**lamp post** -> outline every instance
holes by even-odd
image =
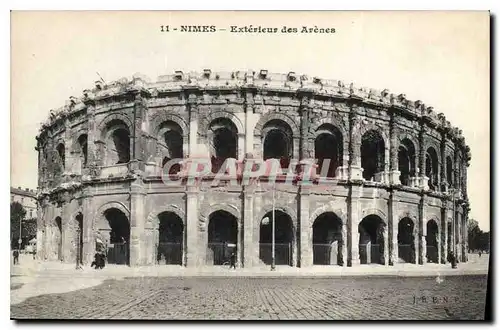
[[[19,234],[20,234],[18,242],[19,246],[18,245],[19,250],[21,250],[22,238],[22,219],[20,216],[19,225]]]
[[[276,269],[275,260],[275,187],[273,183],[272,198],[272,256],[271,271],[273,271]]]

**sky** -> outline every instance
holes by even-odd
[[[81,96],[84,89],[93,87],[93,83],[101,77],[108,82],[140,72],[154,80],[159,76],[178,70],[186,72],[209,68],[213,71],[260,70],[281,73],[293,72],[330,79],[381,90],[386,88],[395,94],[405,93],[409,100],[421,100],[437,112],[443,112],[452,125],[461,128],[473,155],[468,172],[468,189],[471,206],[470,217],[476,219],[483,230],[489,230],[490,186],[490,119],[489,14],[485,12],[152,12],[139,12],[12,12],[11,20],[11,186],[37,188],[37,158],[35,137],[42,122],[46,120],[50,109],[62,107],[70,96]],[[278,33],[274,34],[232,33],[231,26],[249,27],[289,27],[301,30],[303,26],[335,29],[335,33]],[[217,32],[185,33],[171,30],[182,25],[215,25]],[[161,25],[170,27],[170,32],[161,32]]]

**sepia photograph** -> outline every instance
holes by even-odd
[[[439,320],[487,320],[490,258],[490,11],[15,11],[10,12],[10,87],[10,319],[15,320]]]

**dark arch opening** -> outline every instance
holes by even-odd
[[[121,210],[114,208],[110,208],[103,213],[109,225],[109,243],[107,257],[109,264],[122,264],[129,265],[130,261],[129,257],[130,253],[129,249],[130,245],[130,226],[128,218]]]
[[[317,217],[313,224],[313,264],[322,265],[343,265],[342,247],[344,243],[342,239],[342,222],[340,218],[332,212],[327,212]]]
[[[59,158],[59,161],[61,169],[64,170],[65,168],[65,147],[63,143],[61,143],[56,146],[58,147],[56,147]]]
[[[207,264],[212,265],[222,265],[229,260],[231,253],[235,253],[237,255],[238,222],[235,216],[226,211],[220,210],[212,213],[209,218],[208,235]]]
[[[83,168],[87,167],[88,155],[88,146],[87,148],[88,142],[87,144],[88,139],[87,134],[84,134],[80,135],[77,142],[80,149],[80,153],[81,163],[82,168]]]
[[[438,226],[435,220],[429,220],[426,225],[427,229],[426,242],[426,257],[428,262],[435,263],[439,263],[439,252],[438,254],[439,245],[438,243],[439,239],[438,232],[439,234]]]
[[[453,162],[451,157],[447,155],[446,160],[446,169],[447,183],[450,188],[454,186],[453,175]]]
[[[416,154],[414,144],[408,139],[406,138],[401,141],[398,152],[398,166],[400,173],[401,171],[400,178],[401,184],[407,186],[409,185],[411,177],[415,176],[415,156]]]
[[[400,261],[408,263],[415,263],[416,253],[414,237],[414,223],[410,218],[406,217],[399,221],[398,226],[398,256]]]
[[[374,179],[375,175],[380,172],[384,171],[385,163],[385,147],[383,139],[381,133],[377,131],[373,130],[369,130],[362,136],[361,153],[361,165],[363,169],[363,178],[366,180],[370,180]]]
[[[264,160],[271,159],[279,159],[282,168],[288,168],[293,152],[293,134],[291,129],[288,124],[280,120],[275,119],[265,123],[263,130],[264,141],[263,146],[263,151]]]
[[[62,252],[63,245],[62,238],[62,220],[59,216],[55,218],[55,222],[56,226],[57,229],[55,234],[56,238],[55,237],[57,244],[57,258],[58,260],[62,260],[63,255]]]
[[[294,240],[293,227],[293,223],[291,218],[287,213],[277,210],[275,212],[275,265],[287,265],[292,266],[292,253],[293,255],[292,245]],[[272,262],[272,210],[265,215],[260,224],[259,247],[259,257],[261,261],[270,266]]]
[[[219,118],[212,121],[210,125],[210,129],[213,139],[212,144],[213,142],[212,167],[212,172],[216,173],[220,170],[226,159],[231,158],[238,159],[238,134],[237,129],[233,122],[227,118]]]
[[[315,140],[315,159],[317,159],[317,173],[327,177],[335,177],[335,172],[338,166],[342,166],[343,146],[342,136],[340,133],[334,126],[325,124],[319,127],[317,131],[317,136]]]
[[[157,264],[169,264],[182,265],[184,234],[184,226],[181,218],[175,212],[164,212],[158,215],[159,224],[158,231],[158,241],[156,251],[156,260]]]
[[[434,148],[430,147],[427,149],[426,158],[426,175],[429,179],[429,188],[432,190],[437,190],[439,186],[438,179],[438,159],[437,154]]]
[[[79,214],[75,217],[77,229],[76,246],[77,248],[75,252],[78,259],[77,260],[80,265],[83,261],[83,217],[82,213],[77,213]]]
[[[448,262],[451,262],[450,257],[450,252],[453,251],[452,234],[453,236],[452,229],[452,224],[453,223],[449,222],[447,224],[447,245],[448,249],[447,254],[447,258]]]
[[[384,240],[383,233],[385,229],[385,225],[382,219],[376,215],[367,215],[360,223],[358,227],[359,237],[359,246],[360,264],[384,264]]]

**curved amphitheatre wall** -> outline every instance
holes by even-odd
[[[212,186],[166,186],[161,178],[162,165],[170,159],[205,158],[215,167],[212,158],[235,159],[239,167],[247,159],[279,158],[279,167],[288,168],[293,161],[315,159],[320,166],[325,158],[334,163],[324,172],[317,172],[306,186],[300,178],[307,165],[293,167],[294,176],[289,185],[277,183],[275,191],[277,207],[294,210],[293,227],[313,226],[309,216],[323,210],[331,210],[339,216],[349,232],[355,234],[357,226],[365,216],[378,215],[388,228],[388,235],[397,235],[396,223],[406,215],[417,223],[417,232],[425,234],[424,224],[431,218],[438,218],[438,228],[444,228],[455,199],[459,225],[465,229],[468,209],[467,188],[467,169],[470,159],[470,149],[465,143],[461,130],[452,126],[443,115],[421,101],[409,101],[404,94],[393,94],[388,91],[356,87],[352,84],[295,74],[275,74],[262,70],[258,71],[218,73],[205,70],[200,73],[185,73],[178,71],[171,75],[161,76],[154,82],[141,75],[107,84],[97,80],[94,88],[83,91],[83,97],[71,97],[62,108],[52,111],[36,139],[39,153],[39,198],[43,211],[40,226],[53,223],[52,215],[58,212],[69,217],[79,208],[83,209],[85,235],[91,238],[101,217],[95,211],[103,205],[113,202],[122,204],[131,212],[127,215],[132,227],[150,228],[135,217],[146,218],[154,210],[177,208],[184,217],[189,217],[189,208],[199,208],[201,215],[194,215],[199,238],[204,239],[212,205],[223,204],[240,219],[259,217],[272,198],[270,187],[259,183],[232,185],[223,180]],[[185,167],[179,166],[170,174],[184,183]],[[72,244],[75,235],[63,235],[63,244]],[[71,219],[63,219],[62,231],[71,227]],[[73,252],[64,252],[61,258],[69,260]],[[141,238],[132,231],[131,244]],[[464,230],[459,229],[458,236],[465,242]],[[255,219],[254,233],[261,219]]]

